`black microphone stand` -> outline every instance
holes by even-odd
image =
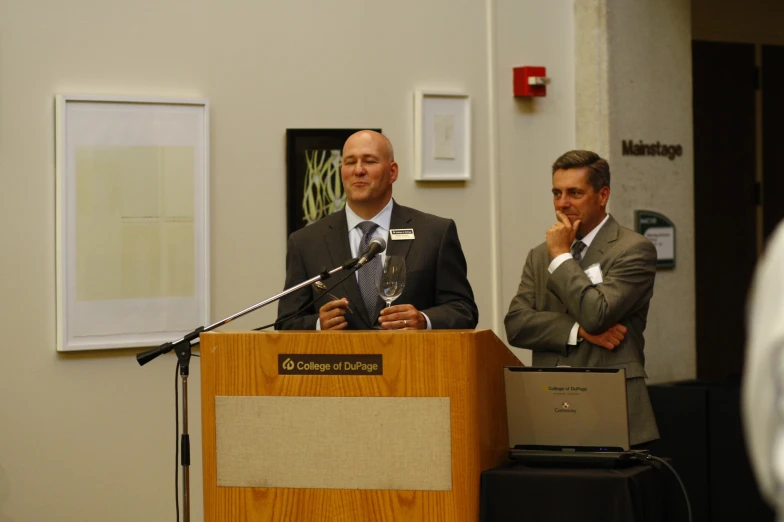
[[[358,264],[360,257],[349,261],[338,267],[320,274],[308,280],[287,289],[282,292],[208,326],[197,328],[176,341],[164,343],[160,346],[138,354],[136,358],[138,363],[142,366],[159,356],[174,350],[178,359],[179,374],[181,378],[183,427],[181,437],[181,453],[180,457],[183,474],[183,522],[190,522],[190,502],[189,485],[190,447],[188,427],[188,404],[187,381],[189,374],[189,365],[192,354],[192,341],[196,340],[196,344],[201,333],[213,330],[249,313],[265,306],[309,285],[326,279],[340,270],[349,269],[358,270],[362,265]]]

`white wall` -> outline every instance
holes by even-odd
[[[542,240],[552,218],[549,165],[560,154],[576,145],[574,9],[572,0],[366,1],[362,0],[263,2],[72,0],[0,1],[0,220],[3,224],[3,253],[0,257],[0,303],[4,340],[0,348],[0,522],[170,520],[173,516],[174,358],[170,354],[139,369],[132,350],[64,355],[55,353],[54,95],[59,92],[208,98],[211,105],[211,238],[212,320],[220,319],[282,290],[285,242],[285,129],[299,127],[381,127],[394,143],[402,172],[394,191],[399,202],[456,219],[480,313],[480,327],[492,327],[502,336],[502,318],[516,289],[526,252]],[[418,88],[465,90],[473,99],[473,179],[467,183],[417,184],[412,180],[413,91]],[[192,504],[194,521],[202,520],[200,474],[199,361],[191,365]],[[546,98],[526,101],[512,98],[512,67],[544,64],[552,80]],[[245,329],[272,321],[276,311],[272,306],[231,324],[231,329]]]
[[[573,20],[574,7],[571,1],[545,2],[521,2],[513,0],[498,0],[495,18],[497,50],[495,81],[497,116],[498,178],[500,225],[500,284],[501,310],[497,331],[505,335],[502,321],[517,290],[528,251],[544,240],[546,231],[555,221],[551,192],[551,164],[563,152],[575,148],[575,94]],[[545,66],[551,82],[547,87],[547,96],[539,98],[514,98],[513,92],[512,69],[524,65]],[[513,349],[522,360],[530,365],[530,351]]]
[[[498,327],[499,291],[504,310],[516,285],[523,256],[545,227],[547,167],[553,156],[573,142],[571,47],[568,38],[571,1],[551,3],[429,0],[309,2],[105,1],[0,1],[0,221],[4,224],[0,287],[4,340],[0,350],[0,522],[165,520],[173,518],[174,356],[165,356],[139,369],[132,350],[64,355],[55,353],[54,95],[58,92],[208,98],[211,105],[211,236],[212,320],[222,318],[281,290],[284,275],[285,129],[297,127],[382,127],[395,144],[402,173],[394,189],[399,202],[456,219],[468,261],[469,273],[480,310],[480,327]],[[418,88],[460,89],[473,95],[473,179],[465,184],[416,184],[412,177],[413,91]],[[511,66],[544,61],[557,79],[550,97],[537,109],[511,99]],[[199,361],[191,365],[192,519],[201,521]],[[518,190],[523,202],[510,198],[492,235],[491,195]],[[499,122],[491,118],[492,50],[498,51]],[[276,315],[272,306],[230,325],[241,330],[269,322]],[[499,232],[512,246],[493,262],[493,241]],[[492,150],[505,181],[494,187]],[[491,121],[500,143],[491,148]],[[538,180],[536,190],[527,188],[526,180]],[[504,266],[501,278],[492,266]],[[486,32],[497,23],[498,35]]]

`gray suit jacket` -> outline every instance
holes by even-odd
[[[414,228],[415,240],[387,240],[386,255],[398,255],[405,258],[407,276],[404,291],[393,304],[411,304],[428,316],[434,329],[473,329],[478,321],[478,312],[467,276],[467,265],[458,237],[454,221],[421,212],[395,203],[393,207],[390,225],[391,229]],[[292,234],[288,241],[285,288],[291,287],[324,271],[341,265],[351,258],[345,210],[333,214]],[[331,293],[340,298],[346,297],[353,312],[346,314],[349,329],[370,329],[367,313],[356,278],[353,274],[340,283],[347,273],[339,272],[324,282]],[[314,330],[318,319],[318,309],[332,298],[325,296],[308,306],[296,317],[281,323],[279,329]],[[311,286],[295,292],[280,300],[278,310],[279,319],[295,312],[319,295]],[[379,296],[379,311],[383,304]]]
[[[552,260],[545,243],[530,251],[524,267],[518,292],[512,301],[505,319],[507,338],[511,345],[533,350],[533,365],[538,366],[564,365],[581,367],[626,368],[631,444],[637,444],[658,438],[658,432],[644,381],[644,333],[656,272],[656,251],[654,245],[645,237],[621,226],[611,216],[597,234],[579,264],[571,259],[565,261],[550,275],[547,269]],[[575,347],[567,344],[570,332],[576,321],[589,333],[600,334],[618,322],[627,328],[627,333],[620,345],[611,351],[582,340]],[[595,286],[583,271],[598,262],[600,266],[603,281]]]

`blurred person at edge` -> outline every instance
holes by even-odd
[[[756,268],[748,304],[746,357],[742,385],[742,416],[751,465],[763,497],[776,511],[776,520],[784,521],[784,221],[781,221],[771,236]]]

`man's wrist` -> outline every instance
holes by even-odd
[[[572,258],[571,254],[568,252],[560,255],[554,258],[548,267],[549,274],[552,274],[561,264],[567,260]]]
[[[569,338],[567,344],[571,346],[575,345],[583,339],[579,335],[579,330],[580,328],[578,323],[574,323],[574,324],[570,332]]]
[[[433,328],[432,327],[429,317],[421,311],[419,311],[419,312],[423,318],[425,323],[425,329],[429,330]]]

